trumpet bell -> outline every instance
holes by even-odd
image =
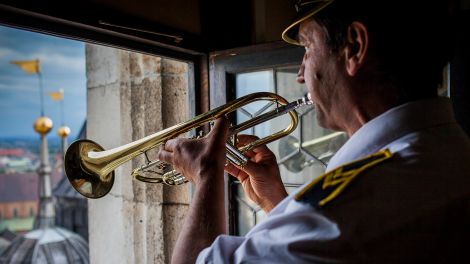
[[[85,139],[73,142],[69,147],[64,158],[64,168],[69,181],[75,190],[84,196],[88,198],[96,199],[105,196],[112,188],[114,181],[114,171],[104,177],[88,171],[82,164],[82,157],[86,157],[88,152],[93,151],[102,151],[105,149],[98,144],[90,140]]]

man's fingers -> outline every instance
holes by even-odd
[[[248,176],[245,172],[237,167],[231,163],[228,163],[224,168],[225,172],[229,173],[231,175],[236,178],[241,182],[243,182]]]
[[[245,145],[254,141],[258,139],[259,139],[259,137],[252,135],[241,134],[237,135],[237,140],[238,144]]]
[[[243,134],[241,135],[237,135],[237,142],[238,142],[237,146],[239,147],[244,146],[250,143],[259,139],[259,137],[252,135],[247,135]],[[266,145],[262,145],[251,150],[255,153],[257,153],[265,151],[270,151],[268,147]]]
[[[266,169],[255,162],[248,160],[246,164],[244,165],[239,174],[240,175],[247,175],[245,176],[251,175],[250,178],[255,181],[263,181],[263,177],[267,177],[266,173]],[[237,178],[242,182],[243,182],[238,176]]]
[[[217,142],[225,142],[225,141],[227,137],[229,128],[229,123],[226,117],[221,117],[214,121],[215,122],[214,126],[211,130],[208,136]]]
[[[173,153],[164,149],[161,149],[158,153],[158,159],[161,161],[172,164],[173,162]]]
[[[166,141],[163,147],[163,149],[167,151],[174,152],[176,148],[177,148],[181,141],[181,138],[173,138],[175,139],[171,139],[167,141]]]
[[[192,139],[184,138],[175,138],[167,141],[165,143],[163,147],[164,150],[175,153],[180,153],[182,152],[191,145],[190,143]]]
[[[226,172],[236,177],[238,175],[239,171],[239,169],[235,166],[229,162],[224,168],[225,172]]]

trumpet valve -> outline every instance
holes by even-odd
[[[226,156],[228,161],[239,167],[243,167],[248,161],[248,160],[243,154],[243,153],[238,150],[235,146],[228,142],[226,142]]]
[[[185,183],[188,182],[186,178],[180,173],[174,170],[170,172],[165,174],[163,177],[163,183],[167,184],[168,185],[180,185]]]

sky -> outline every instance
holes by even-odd
[[[69,141],[75,139],[86,117],[86,86],[85,63],[85,48],[83,42],[76,41],[0,26],[0,138],[19,137],[32,137],[37,136],[33,128],[33,123],[40,115],[39,83],[37,74],[28,74],[15,65],[11,64],[11,60],[40,60],[44,94],[44,114],[53,120],[54,126],[53,130],[48,134],[48,138],[57,136],[57,129],[61,126],[60,109],[60,102],[52,100],[46,93],[64,89],[64,122],[71,130]]]

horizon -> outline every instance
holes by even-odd
[[[39,135],[23,135],[21,136],[0,136],[0,141],[15,139],[16,140],[36,140],[40,141],[40,139]],[[54,134],[52,134],[46,136],[47,140],[59,140],[61,139],[58,135]],[[75,137],[73,137],[73,138],[69,136],[68,138],[68,142],[75,140]]]

